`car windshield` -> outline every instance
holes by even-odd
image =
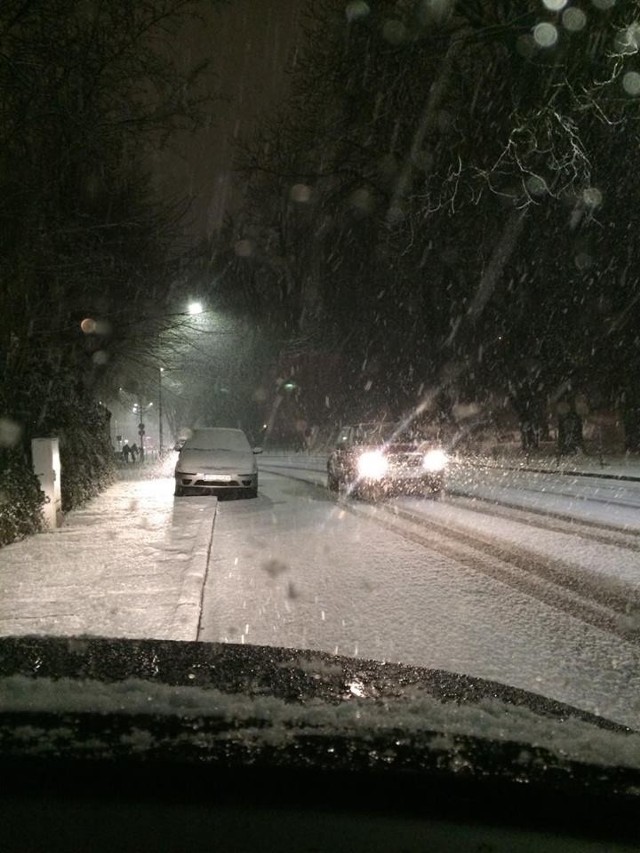
[[[0,14],[0,640],[69,641],[68,654],[82,656],[86,639],[114,642],[113,658],[138,665],[136,642],[174,642],[186,657],[233,647],[246,680],[225,682],[244,694],[259,684],[259,717],[292,721],[277,702],[311,701],[306,686],[339,679],[329,698],[337,709],[376,707],[351,722],[376,727],[386,698],[402,694],[411,705],[396,717],[397,741],[411,751],[418,728],[460,733],[467,712],[407,694],[446,677],[437,696],[465,703],[478,695],[484,723],[493,712],[481,703],[497,693],[518,718],[504,733],[538,731],[516,696],[559,703],[593,719],[640,731],[640,231],[636,221],[640,182],[640,7],[629,0],[251,0],[2,0]],[[45,701],[74,694],[40,645],[29,658],[33,681],[0,682],[23,712],[32,688]],[[97,704],[112,671],[77,667]],[[293,660],[298,669],[272,705],[265,695]],[[202,691],[218,671],[204,657],[191,673]],[[153,651],[135,678],[154,678]],[[487,740],[496,751],[501,725],[487,725]],[[607,749],[596,747],[584,760],[605,761]],[[340,725],[340,710],[322,717],[322,725]],[[160,685],[149,698],[171,705]],[[382,452],[390,440],[412,446]],[[272,678],[256,675],[268,658]]]
[[[238,430],[226,429],[213,429],[211,430],[198,430],[189,438],[185,442],[183,446],[184,450],[206,450],[249,452],[251,448],[244,433]]]
[[[440,431],[439,426],[429,424],[413,426],[403,422],[398,423],[362,424],[355,426],[350,434],[345,436],[346,440],[350,436],[354,444],[384,444],[388,443],[401,444],[415,444],[429,441],[437,442]]]
[[[353,428],[352,439],[355,444],[377,444],[386,442],[399,437],[400,431],[400,424],[388,423],[377,424],[373,423],[371,424],[362,424],[358,425]]]

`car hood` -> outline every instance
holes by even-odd
[[[223,471],[230,471],[249,472],[253,470],[255,465],[255,458],[252,452],[203,450],[191,449],[183,449],[180,453],[176,466],[177,470],[188,472]]]
[[[356,766],[446,774],[460,771],[480,778],[499,777],[501,781],[576,784],[613,786],[627,796],[640,797],[640,734],[576,708],[494,682],[445,671],[341,657],[310,651],[241,645],[88,638],[9,637],[0,639],[0,741],[3,760],[26,755],[117,760],[174,760],[224,764],[228,762],[351,770]]]

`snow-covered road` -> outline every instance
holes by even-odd
[[[375,519],[353,513],[324,490],[280,474],[261,474],[261,496],[254,502],[219,502],[200,639],[298,647],[449,669],[501,681],[580,706],[630,725],[640,726],[640,646],[588,623],[505,582],[380,525]]]
[[[580,521],[601,523],[640,533],[640,481],[617,479],[599,476],[597,472],[593,476],[568,471],[562,474],[544,471],[532,471],[515,468],[478,467],[474,465],[462,464],[453,467],[450,476],[450,489],[452,493],[548,513],[558,513]]]

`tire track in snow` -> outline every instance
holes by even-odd
[[[553,607],[616,635],[627,641],[640,643],[640,620],[633,615],[640,614],[640,593],[631,594],[628,586],[611,579],[595,578],[579,567],[559,559],[551,560],[527,549],[474,536],[465,531],[389,507],[358,505],[345,501],[344,505],[350,512],[366,516],[396,533],[458,562],[474,570],[490,576]]]
[[[445,524],[390,504],[376,504],[358,503],[338,495],[335,500],[347,511],[373,520],[396,534],[502,582],[554,608],[628,641],[640,644],[640,591],[612,577],[605,578],[564,560],[543,556],[531,550],[520,547],[449,524]],[[304,481],[317,488],[322,484],[295,473],[274,470],[269,466],[270,473]],[[576,534],[576,528],[556,532]],[[616,547],[630,547],[615,542]]]

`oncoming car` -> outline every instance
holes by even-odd
[[[260,452],[259,448],[252,449],[244,432],[240,429],[224,428],[203,428],[194,430],[190,437],[186,439],[180,451],[175,469],[175,496],[180,497],[189,494],[214,494],[219,492],[241,490],[250,497],[256,497],[258,490],[258,471],[255,454]]]
[[[422,439],[396,423],[364,423],[343,427],[327,462],[328,488],[334,492],[346,487],[350,492],[372,497],[398,493],[410,494],[439,495],[443,488],[445,471],[448,461],[446,453],[438,443]]]

